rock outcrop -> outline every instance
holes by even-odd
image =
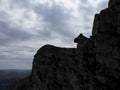
[[[88,38],[81,34],[73,41],[77,44],[77,48],[61,48],[49,45],[44,46],[38,50],[36,55],[34,56],[33,67],[31,75],[25,79],[22,80],[14,83],[5,88],[4,90],[120,90],[120,4],[120,0],[110,0],[108,9],[103,10],[98,14],[95,15],[94,24],[92,32],[92,37]]]

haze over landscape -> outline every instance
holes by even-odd
[[[76,43],[75,45],[73,41],[76,36],[77,36],[81,33],[88,37],[91,35],[92,27],[94,16],[94,14],[98,12],[102,9],[107,7],[108,0],[56,0],[0,0],[0,69],[31,69],[32,66],[33,56],[40,47],[46,44],[50,44],[58,46],[69,47],[76,47]]]

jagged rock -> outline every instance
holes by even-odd
[[[120,90],[120,12],[120,8],[119,4],[120,0],[110,0],[108,9],[103,10],[98,14],[95,15],[94,24],[91,38],[87,38],[81,34],[73,41],[77,44],[77,48],[61,48],[49,45],[46,45],[39,49],[34,57],[33,66],[31,75],[27,78],[20,81],[15,82],[15,83],[10,85],[3,90]]]
[[[74,42],[77,43],[81,44],[82,45],[86,45],[89,39],[81,34],[76,38],[75,38]]]
[[[113,7],[119,4],[120,4],[120,0],[110,0],[109,3],[109,7]]]
[[[10,86],[9,85],[9,89],[7,87],[6,90],[9,90],[82,90],[80,89],[84,87],[84,80],[82,71],[83,71],[79,64],[81,63],[75,59],[75,48],[61,48],[49,45],[45,45],[39,50],[35,56],[33,64],[33,68],[31,76],[27,79],[21,82],[18,81],[16,85],[14,84]],[[28,80],[30,82],[27,82]],[[27,86],[26,84],[27,83]]]

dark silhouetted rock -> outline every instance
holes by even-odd
[[[120,0],[110,0],[109,3],[109,7],[113,7],[119,5],[120,5]]]
[[[92,32],[92,36],[89,38],[86,37],[81,34],[73,41],[77,44],[77,48],[61,48],[49,45],[46,45],[41,48],[37,53],[34,58],[33,65],[33,67],[31,75],[27,78],[20,81],[14,83],[5,88],[4,90],[120,90],[120,9],[119,2],[120,0],[110,0],[109,5],[110,6],[106,9],[101,11],[100,14],[96,14],[95,16],[93,28]]]

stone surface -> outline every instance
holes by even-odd
[[[120,4],[120,0],[110,0],[109,3],[109,7],[112,7],[116,5],[117,3],[117,5]]]
[[[119,8],[120,8],[118,4],[119,0],[110,0],[109,5],[110,6],[106,9],[101,11],[100,14],[96,14],[95,16],[93,29],[91,38],[87,38],[81,34],[73,41],[77,43],[77,48],[62,48],[49,45],[46,45],[39,49],[34,57],[33,66],[32,72],[30,76],[25,79],[16,82],[10,85],[3,90],[120,90],[120,13]]]

